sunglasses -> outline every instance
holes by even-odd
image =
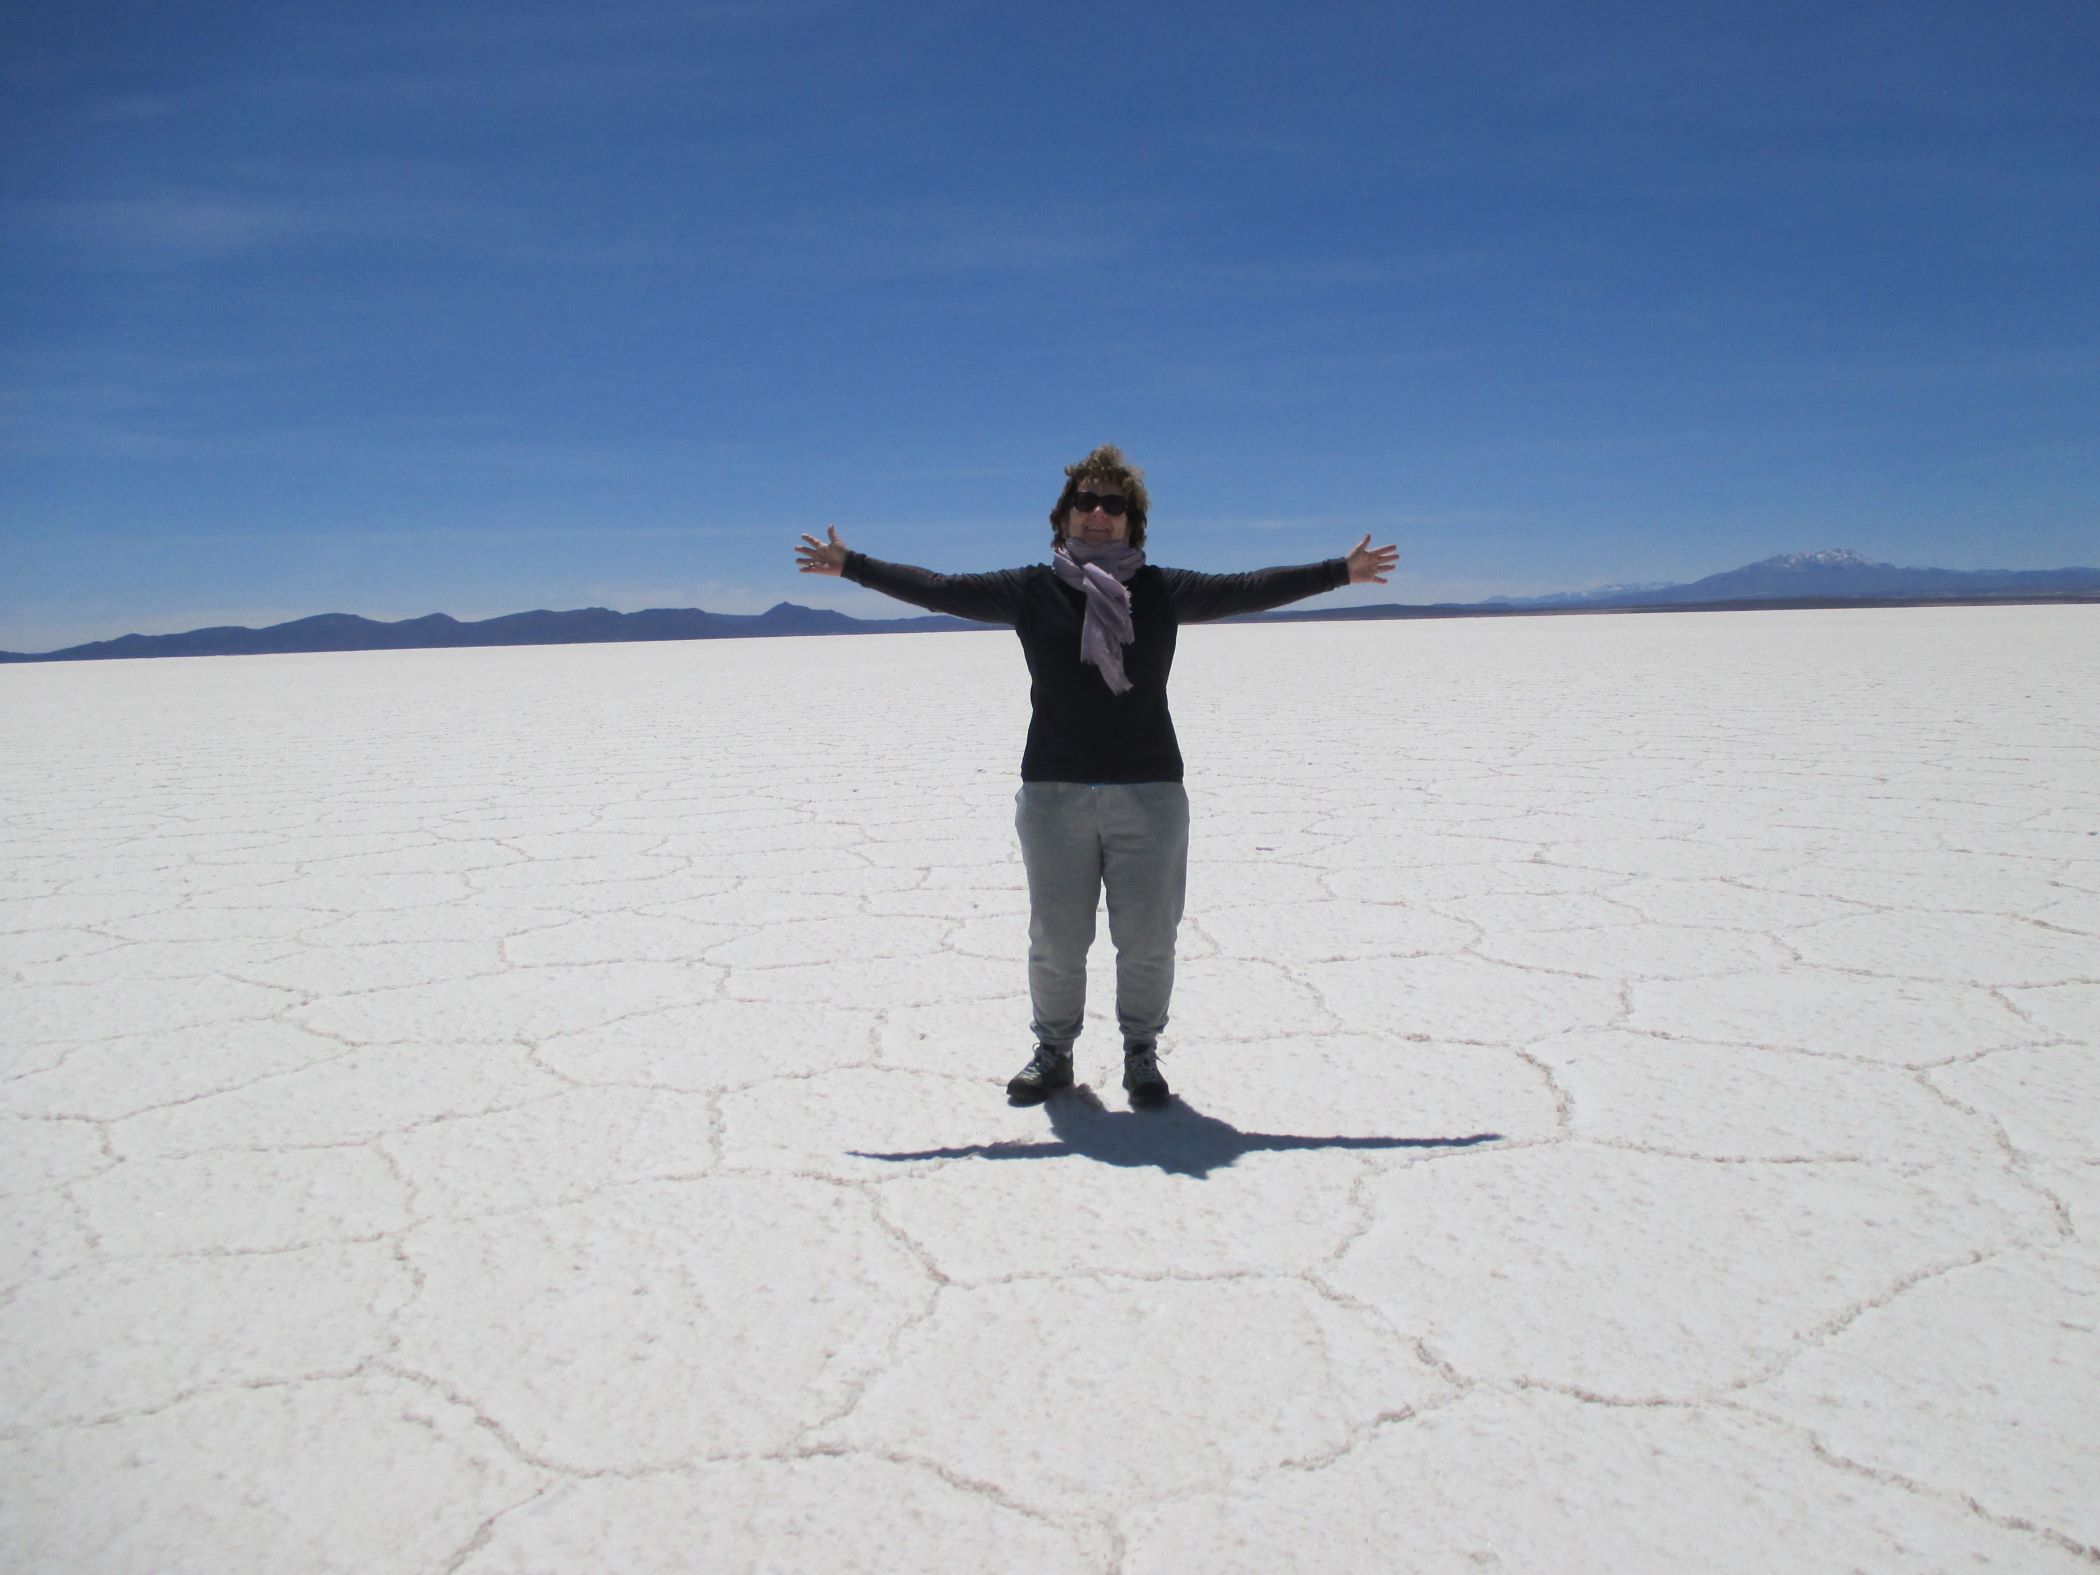
[[[1127,506],[1126,498],[1118,495],[1105,495],[1086,490],[1079,490],[1073,495],[1072,504],[1074,510],[1083,514],[1099,509],[1111,518],[1120,518],[1124,516]]]

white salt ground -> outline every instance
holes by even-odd
[[[1005,633],[33,666],[0,669],[0,1563],[34,1571],[1022,1570],[2092,1570],[2100,1546],[2100,609],[2039,607],[1211,628],[1185,632],[1175,691],[1196,814],[1190,914],[1166,1067],[1183,1103],[1133,1115],[1117,1087],[1105,934],[1076,1098],[1012,1111],[1000,1086],[1027,1053],[1022,884],[1010,824],[1026,675]]]

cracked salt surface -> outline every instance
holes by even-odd
[[[1104,937],[1073,1095],[1015,1111],[999,1087],[1026,1052],[1025,900],[1010,822],[1026,673],[1000,634],[77,664],[0,671],[0,1558],[33,1570],[1043,1569],[2093,1569],[2100,1548],[2100,749],[2086,712],[2100,679],[2094,611],[2043,606],[1186,630],[1175,685],[1195,807],[1190,917],[1165,1067],[1183,1099],[1149,1116],[1122,1103]],[[1373,721],[1338,675],[1368,673],[1389,699]]]

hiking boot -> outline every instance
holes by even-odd
[[[1010,1103],[1024,1106],[1042,1103],[1055,1091],[1071,1087],[1073,1083],[1073,1063],[1071,1049],[1037,1043],[1033,1057],[1025,1068],[1008,1082],[1007,1091]]]
[[[1126,1041],[1123,1083],[1133,1107],[1152,1108],[1163,1105],[1169,1100],[1170,1090],[1157,1065],[1156,1046],[1153,1042]]]

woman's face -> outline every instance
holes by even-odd
[[[1066,538],[1092,547],[1128,541],[1129,521],[1127,511],[1120,511],[1113,517],[1098,504],[1107,499],[1121,505],[1125,501],[1120,486],[1105,480],[1081,481],[1066,517],[1065,532]]]

